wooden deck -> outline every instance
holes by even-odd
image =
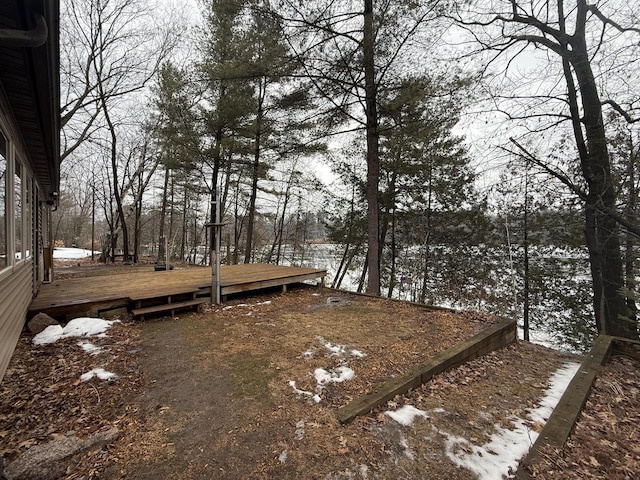
[[[211,269],[207,267],[165,271],[153,271],[151,266],[150,271],[57,280],[49,284],[41,285],[39,292],[29,308],[28,318],[42,311],[56,318],[72,318],[79,315],[99,315],[105,312],[121,309],[132,310],[134,299],[160,297],[192,292],[198,297],[210,297],[211,279]],[[221,267],[221,294],[224,300],[227,295],[280,286],[286,290],[286,286],[308,280],[324,279],[327,270],[260,264],[241,264]]]

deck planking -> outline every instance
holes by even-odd
[[[98,276],[55,280],[49,284],[42,284],[29,309],[28,317],[43,312],[55,317],[71,317],[78,314],[87,314],[98,315],[103,311],[125,308],[129,309],[132,299],[158,297],[190,291],[199,291],[203,295],[209,295],[211,284],[211,267],[201,267],[164,271],[153,271],[150,266],[150,271],[139,271]],[[221,294],[223,298],[230,294],[245,292],[276,286],[286,286],[307,280],[322,279],[326,276],[326,270],[321,269],[261,264],[240,264],[220,267],[221,287]]]

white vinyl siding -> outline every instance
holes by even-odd
[[[3,377],[12,355],[19,337],[24,325],[25,316],[32,299],[32,262],[23,262],[14,268],[12,274],[0,279],[0,380]]]

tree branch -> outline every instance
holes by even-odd
[[[633,118],[629,113],[625,110],[616,102],[613,100],[609,99],[601,102],[603,106],[604,105],[609,105],[625,119],[627,123],[632,124],[640,121],[640,117]]]

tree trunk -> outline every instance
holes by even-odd
[[[396,261],[397,257],[396,234],[396,217],[395,208],[392,209],[391,216],[391,257],[390,266],[389,283],[387,295],[388,298],[392,298],[394,289],[396,284]]]
[[[625,241],[625,286],[628,293],[627,298],[627,305],[630,311],[630,318],[635,324],[638,320],[638,309],[634,298],[632,297],[631,292],[635,292],[637,286],[635,268],[635,254],[634,250],[636,241],[633,233],[627,231]],[[632,222],[635,218],[638,200],[638,192],[636,186],[636,165],[637,157],[632,138],[630,140],[629,156],[627,170],[627,183],[628,181],[626,215]]]
[[[164,236],[165,234],[165,226],[166,216],[168,204],[168,192],[170,172],[169,168],[165,168],[165,172],[164,185],[162,193],[162,202],[160,218],[159,233],[158,258],[157,263],[161,264],[165,261],[166,257]]]
[[[367,294],[380,295],[379,227],[378,189],[379,177],[379,139],[377,109],[376,101],[377,91],[375,80],[373,15],[373,0],[364,0],[363,60],[364,64],[365,86],[365,96],[367,152],[367,183],[366,187],[367,207],[367,230],[368,246],[367,267],[368,271]]]
[[[530,282],[529,273],[529,200],[528,196],[529,180],[528,166],[527,164],[525,175],[525,187],[523,233],[524,263],[524,284],[523,299],[524,303],[523,312],[523,338],[526,342],[530,340],[529,323],[529,308],[530,310],[529,299]]]
[[[211,179],[210,210],[210,224],[213,225],[216,220],[216,207],[218,183],[218,178],[221,165],[221,157],[223,132],[222,128],[218,128],[215,133],[215,143],[213,157],[214,164]],[[213,251],[215,248],[215,230],[213,226],[210,226],[208,238],[210,253],[209,257],[213,259]],[[221,94],[224,94],[225,90],[223,86]],[[220,218],[222,218],[222,211],[221,213]],[[219,208],[223,208],[220,205]]]
[[[594,78],[586,45],[584,28],[586,22],[587,8],[585,0],[579,0],[578,5],[576,34],[572,38],[572,51],[566,53],[575,73],[581,96],[583,113],[581,122],[584,126],[587,149],[586,158],[581,158],[583,175],[587,183],[589,200],[598,208],[593,209],[587,204],[587,212],[593,211],[593,221],[595,228],[595,239],[598,256],[590,256],[590,261],[600,263],[592,267],[592,273],[600,274],[600,278],[594,277],[594,305],[596,316],[600,315],[599,332],[604,334],[637,339],[637,327],[631,322],[630,314],[623,291],[624,284],[618,224],[615,219],[605,212],[616,210],[616,200],[601,106],[596,83]],[[599,296],[596,284],[600,283],[601,292]]]
[[[365,277],[366,277],[369,264],[369,257],[371,249],[372,248],[369,248],[366,255],[358,285],[357,292],[360,293],[362,292],[364,287]]]
[[[263,84],[263,80],[260,80],[259,85],[258,102],[258,106],[256,118],[256,126],[254,144],[254,156],[252,168],[251,185],[251,193],[249,205],[247,231],[246,238],[244,263],[247,264],[251,262],[252,253],[257,194],[257,190],[259,174],[259,165],[261,149],[261,142],[263,113],[263,104],[266,91],[266,87]]]
[[[242,220],[239,213],[239,197],[240,193],[239,188],[239,180],[236,186],[235,200],[234,205],[234,245],[233,260],[233,264],[238,264],[239,260],[240,239],[242,231]]]
[[[142,212],[142,196],[135,199],[134,229],[133,255],[133,261],[136,265],[139,261],[140,235],[140,223]]]
[[[126,222],[118,179],[117,150],[117,138],[114,125],[111,120],[102,88],[100,82],[100,91],[103,99],[101,99],[103,112],[110,132],[111,140],[111,165],[112,169],[113,193],[116,203],[118,216],[122,232],[123,250],[123,262],[129,262],[129,245],[128,230]],[[115,245],[112,253],[115,255]]]
[[[351,244],[347,243],[344,250],[343,254],[342,254],[340,263],[333,280],[331,286],[331,288],[337,288],[336,286],[337,282],[340,277],[342,270],[345,266],[346,264],[346,260],[348,256],[350,245]]]
[[[335,287],[336,289],[340,289],[343,281],[346,274],[349,270],[351,266],[353,260],[360,249],[362,244],[360,243],[353,248],[348,258],[340,276],[337,283]]]
[[[183,261],[185,260],[186,246],[187,241],[188,219],[188,191],[186,181],[184,185],[183,205],[182,214],[182,230],[180,252],[180,260]]]
[[[432,184],[432,175],[433,171],[431,162],[428,167],[428,181],[427,186],[428,190],[425,227],[426,228],[425,239],[425,259],[423,271],[422,285],[421,286],[419,301],[421,303],[425,303],[426,299],[430,265],[430,245],[432,225],[432,210],[431,212],[433,191]]]

